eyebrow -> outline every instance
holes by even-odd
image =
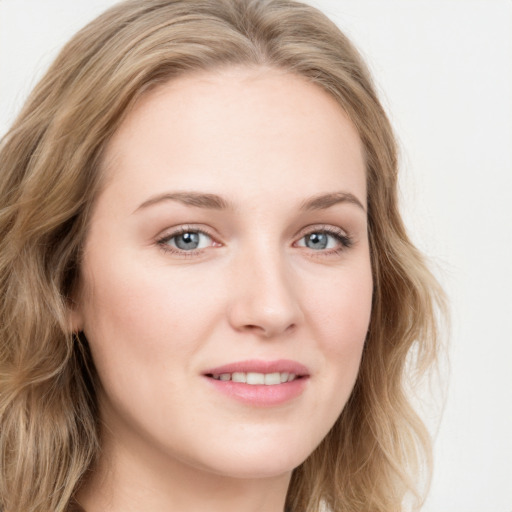
[[[305,211],[318,210],[323,210],[340,203],[348,203],[356,205],[365,212],[367,212],[361,201],[353,194],[346,192],[333,192],[335,193],[320,194],[304,201],[300,208]]]
[[[201,208],[218,210],[233,209],[233,205],[228,201],[220,196],[215,194],[194,192],[174,192],[170,193],[165,193],[154,196],[144,202],[136,209],[134,213],[139,210],[164,201],[176,201],[188,206]]]
[[[206,209],[219,210],[235,209],[233,203],[216,194],[195,192],[190,191],[186,192],[175,192],[159,194],[150,198],[141,204],[134,212],[165,201],[175,201],[183,204],[189,206]],[[303,211],[310,211],[327,209],[337,204],[344,203],[349,203],[357,206],[365,212],[365,208],[362,203],[355,195],[345,192],[333,192],[335,193],[321,194],[312,197],[302,202],[300,208]]]

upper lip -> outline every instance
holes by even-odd
[[[253,372],[258,373],[292,373],[298,376],[305,376],[309,375],[309,371],[307,367],[302,364],[292,360],[284,359],[270,361],[262,360],[248,360],[233,362],[206,370],[203,374],[206,375],[215,375],[238,372],[245,373]]]

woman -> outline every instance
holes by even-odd
[[[354,48],[332,23],[313,8],[290,1],[188,1],[152,0],[120,3],[83,29],[70,41],[35,90],[1,145],[1,321],[1,458],[0,497],[3,511],[197,510],[334,511],[397,511],[411,492],[421,504],[416,478],[429,456],[428,435],[405,395],[406,371],[425,370],[437,355],[435,308],[442,300],[436,283],[406,235],[396,204],[397,157],[393,134],[366,69]]]

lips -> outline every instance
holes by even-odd
[[[309,369],[296,361],[282,359],[272,361],[250,360],[231,363],[206,370],[203,375],[217,390],[230,397],[250,405],[265,406],[279,405],[300,395],[304,390],[309,377]]]

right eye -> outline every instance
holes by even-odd
[[[176,253],[191,253],[215,245],[215,243],[211,236],[202,230],[183,228],[174,233],[172,233],[159,240],[158,243],[164,250]]]

